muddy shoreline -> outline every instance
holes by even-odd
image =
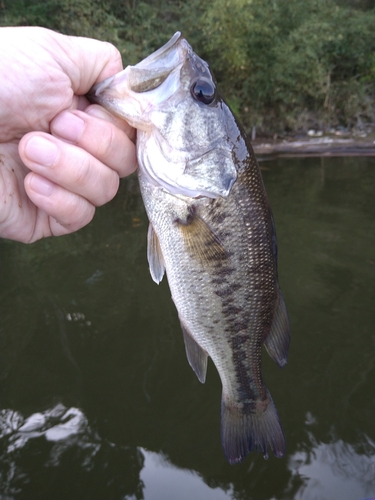
[[[342,138],[328,136],[313,138],[306,137],[301,139],[291,138],[272,139],[260,138],[251,141],[255,154],[260,157],[306,157],[327,156],[331,157],[348,156],[375,156],[375,136],[372,135],[365,138],[352,138],[354,137]]]

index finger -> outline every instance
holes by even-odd
[[[132,173],[137,167],[135,145],[126,133],[131,133],[131,126],[122,121],[121,128],[111,122],[104,119],[89,115],[88,113],[77,110],[67,110],[60,113],[54,118],[50,124],[50,128],[52,135],[83,149],[105,165],[117,172],[120,177],[124,177]]]
[[[97,104],[92,104],[87,107],[84,111],[91,116],[111,122],[114,125],[125,132],[131,141],[135,143],[136,139],[136,130],[125,120],[121,118],[116,116],[109,112],[101,106]]]

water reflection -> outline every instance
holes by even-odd
[[[28,472],[19,467],[19,458],[21,453],[28,453],[27,448],[30,440],[44,439],[52,444],[42,466],[47,468],[60,467],[73,448],[75,456],[79,453],[81,458],[80,467],[87,472],[102,473],[97,467],[95,458],[103,447],[109,446],[109,450],[115,450],[115,443],[107,443],[91,430],[87,419],[81,410],[77,408],[66,408],[61,403],[56,406],[43,412],[34,413],[25,419],[20,413],[12,410],[2,410],[0,414],[0,436],[6,444],[1,460],[2,464],[8,463],[8,473],[6,477],[2,470],[1,493],[9,495],[23,492],[22,488],[15,485],[31,483],[33,479],[28,476]],[[225,492],[220,488],[210,488],[196,472],[176,467],[162,454],[139,448],[137,457],[141,468],[139,478],[139,491],[145,500],[171,499],[188,500],[192,498],[199,500],[222,500],[232,498],[231,492]],[[140,498],[136,493],[127,493],[126,498]],[[39,449],[45,446],[44,442],[39,444]]]
[[[161,454],[141,449],[145,459],[144,466],[141,472],[141,479],[144,484],[144,488],[143,492],[145,500],[192,500],[227,500],[233,498],[231,488],[226,492],[218,487],[214,488],[210,488],[196,472],[186,469],[177,468],[171,463]]]
[[[35,481],[28,470],[22,467],[22,454],[29,454],[33,450],[45,450],[44,459],[40,464],[44,469],[63,467],[68,457],[79,457],[74,466],[78,466],[92,477],[103,474],[104,470],[115,461],[107,455],[119,455],[118,445],[104,440],[90,428],[87,418],[80,409],[58,404],[52,408],[42,412],[35,413],[25,418],[18,412],[3,409],[0,413],[0,437],[3,441],[3,453],[1,457],[1,498],[13,498],[25,491],[25,487]],[[289,457],[288,466],[291,472],[291,481],[285,493],[290,493],[295,500],[331,500],[335,498],[369,498],[373,493],[375,444],[367,437],[367,453],[360,453],[351,445],[339,439],[331,443],[318,443],[312,432],[308,432],[309,444]],[[147,500],[189,500],[193,498],[197,500],[220,500],[238,498],[234,491],[233,485],[226,485],[225,489],[218,487],[210,487],[198,473],[192,470],[175,466],[165,454],[139,448],[132,456],[132,464],[137,463],[138,474],[136,491],[127,491],[124,498],[130,499],[143,498]],[[101,454],[106,455],[108,460],[98,462],[97,457]],[[295,490],[296,480],[302,484]],[[93,498],[101,498],[94,493]]]
[[[310,434],[311,447],[306,451],[298,451],[289,458],[289,467],[294,476],[301,478],[303,483],[294,496],[294,500],[326,500],[351,498],[352,499],[364,499],[374,494],[374,481],[375,449],[374,445],[368,438],[369,446],[368,454],[358,453],[353,446],[340,440],[330,443],[317,443],[314,436]]]
[[[142,485],[139,474],[145,460],[141,451],[119,446],[102,439],[90,428],[87,418],[81,410],[73,407],[67,409],[62,403],[42,412],[37,412],[24,419],[21,413],[10,410],[2,410],[0,414],[0,437],[2,441],[0,460],[1,465],[0,476],[0,498],[10,500],[14,498],[36,499],[41,498],[67,499],[73,498],[124,498],[130,496],[142,499]],[[69,483],[69,474],[74,474],[79,480],[79,487],[75,484],[76,479]],[[116,467],[119,462],[120,466],[116,476]],[[52,489],[50,484],[52,479]]]
[[[42,413],[34,413],[24,420],[21,414],[12,410],[2,410],[0,416],[0,435],[4,436],[9,434],[9,444],[7,448],[7,454],[18,448],[24,447],[28,440],[31,439],[44,436],[49,441],[54,442],[65,441],[64,446],[70,443],[70,438],[90,431],[88,427],[87,420],[82,412],[77,408],[65,408],[63,404],[58,404],[53,408]]]
[[[134,178],[126,179],[116,200],[101,209],[91,226],[72,236],[39,242],[31,246],[0,241],[1,278],[0,301],[0,386],[1,390],[0,427],[0,500],[109,500],[153,498],[180,498],[186,492],[186,498],[234,498],[238,500],[305,500],[322,499],[358,500],[373,495],[371,487],[374,446],[368,438],[373,432],[374,355],[373,348],[373,212],[374,160],[361,159],[325,160],[323,166],[318,159],[267,162],[264,177],[277,224],[280,253],[280,278],[291,320],[293,334],[289,362],[282,375],[272,361],[264,356],[264,375],[279,411],[287,439],[287,457],[265,461],[254,453],[236,468],[226,463],[220,444],[220,381],[211,363],[208,368],[207,384],[201,385],[188,365],[177,315],[165,281],[158,287],[150,279],[146,258],[147,222]]]

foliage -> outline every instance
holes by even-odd
[[[292,31],[281,46],[275,67],[275,81],[277,89],[274,95],[274,103],[290,103],[295,110],[308,108],[319,114],[326,124],[359,125],[364,120],[374,121],[373,108],[374,101],[370,97],[375,75],[375,52],[374,19],[366,14],[328,4],[312,15],[296,29]]]
[[[123,56],[124,64],[134,64],[167,41],[175,31],[181,30],[199,54],[210,62],[224,95],[247,128],[256,125],[265,132],[279,132],[316,127],[327,127],[341,125],[360,128],[375,122],[375,39],[374,35],[375,11],[367,0],[150,0],[127,0],[120,2],[116,0],[3,0],[0,4],[0,25],[42,25],[70,35],[89,36],[110,41],[118,47]]]
[[[228,95],[235,94],[242,105],[241,112],[247,125],[256,124],[269,130],[303,128],[308,126],[355,125],[375,121],[374,106],[375,48],[374,25],[374,11],[366,12],[340,7],[328,0],[281,0],[277,1],[249,0],[213,0],[207,10],[203,23],[208,51],[207,58],[211,60]]]
[[[5,0],[4,7],[4,19],[0,18],[0,25],[24,25],[41,26],[70,35],[94,37],[107,40],[113,43],[117,43],[117,40],[115,28],[117,21],[111,14],[105,4],[99,0]]]

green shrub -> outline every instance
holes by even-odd
[[[340,124],[352,126],[367,122],[375,122],[374,90],[375,64],[374,10],[365,12],[339,6],[328,0],[281,0],[277,1],[247,0],[212,0],[207,6],[206,14],[202,20],[208,58],[226,93],[241,103],[240,114],[247,127],[255,125],[269,131],[302,128],[306,128],[315,124],[321,127]]]
[[[362,127],[375,122],[375,35],[375,11],[367,0],[266,0],[189,0],[185,1],[161,0],[42,0],[3,0],[0,4],[0,25],[40,25],[68,34],[94,37],[112,42],[120,49],[125,65],[134,64],[167,41],[176,30],[181,30],[197,52],[210,63],[225,97],[248,130],[255,124],[259,130],[270,133],[314,127],[327,127],[340,125]]]
[[[283,103],[286,108],[287,114],[293,117],[300,110],[307,108],[316,114],[319,113],[325,125],[356,125],[360,121],[375,121],[373,96],[373,84],[375,77],[375,52],[374,19],[363,12],[340,8],[331,4],[327,4],[318,12],[311,15],[296,29],[292,31],[281,45],[274,71],[275,92],[273,102],[276,107]]]

